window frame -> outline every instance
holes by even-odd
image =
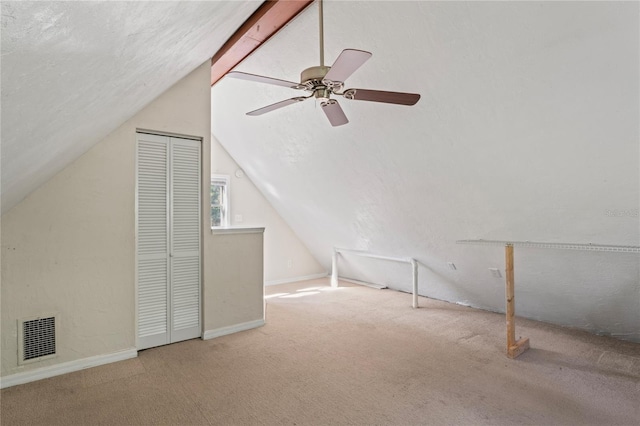
[[[212,229],[216,229],[228,227],[230,222],[230,175],[211,174],[210,187],[214,185],[220,186],[224,186],[225,190],[223,196],[222,204],[218,205],[222,207],[224,213],[221,218],[221,224],[218,226],[214,226],[211,223],[211,208],[213,205],[211,202],[211,195],[209,199],[210,205],[210,224]]]

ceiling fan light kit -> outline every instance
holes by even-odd
[[[344,49],[330,68],[324,65],[323,7],[323,1],[319,0],[320,65],[310,67],[302,71],[299,83],[258,75],[236,71],[228,73],[228,77],[275,85],[310,92],[309,96],[296,97],[275,103],[247,113],[247,115],[254,116],[260,115],[313,97],[320,101],[321,108],[332,126],[341,126],[349,122],[345,114],[337,100],[331,98],[331,95],[342,96],[346,99],[377,102],[410,106],[416,104],[420,98],[419,94],[350,88],[343,91],[345,81],[350,76],[372,56],[370,52],[354,49]]]

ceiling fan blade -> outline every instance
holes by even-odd
[[[344,112],[336,100],[330,99],[321,103],[321,107],[333,127],[344,125],[349,122]]]
[[[236,71],[232,71],[226,74],[228,77],[257,82],[292,88],[295,89],[300,89],[304,87],[297,83],[279,79],[263,76],[247,73]]]
[[[247,113],[246,115],[252,116],[256,116],[264,114],[283,107],[308,99],[307,97],[297,97],[278,102],[256,110]]]
[[[349,89],[344,91],[343,96],[348,99],[378,102],[405,105],[415,105],[420,98],[419,94],[383,91],[363,89]]]
[[[372,53],[365,51],[353,49],[344,49],[342,52],[331,67],[331,68],[324,78],[325,80],[329,80],[335,82],[343,82],[350,76],[372,56]]]

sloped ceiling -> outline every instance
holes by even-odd
[[[414,108],[338,99],[351,123],[334,129],[311,99],[259,117],[247,117],[243,113],[300,94],[294,90],[227,78],[212,88],[212,132],[327,269],[330,265],[333,246],[418,258],[420,265],[420,294],[497,311],[504,310],[504,280],[492,277],[487,268],[504,269],[503,251],[499,248],[456,245],[456,239],[485,239],[640,245],[639,204],[639,3],[633,2],[343,2],[325,2],[326,59],[329,65],[345,47],[373,51],[373,57],[349,79],[346,86],[421,93],[422,98]],[[640,260],[637,254],[516,249],[516,308],[520,315],[640,341]],[[312,6],[239,66],[238,70],[297,81],[301,70],[318,64],[317,8]],[[342,276],[384,283],[394,288],[410,290],[411,275],[408,266],[344,256],[339,261]],[[457,270],[448,269],[447,262],[455,263]]]
[[[1,71],[2,75],[2,212],[6,211],[141,109],[172,85],[211,57],[261,3],[257,1],[151,2],[142,1],[108,2],[10,2],[2,1]]]

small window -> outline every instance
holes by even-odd
[[[211,209],[210,218],[212,227],[223,227],[228,226],[229,220],[228,221],[229,213],[229,193],[228,195],[229,187],[229,176],[214,175],[211,179],[210,197],[211,199]]]

